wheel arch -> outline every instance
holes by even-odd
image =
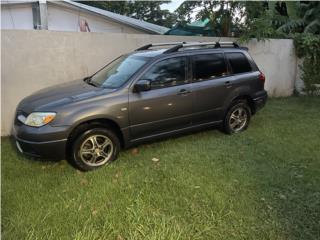
[[[115,121],[109,118],[95,118],[93,119],[89,119],[76,123],[70,130],[67,140],[66,149],[67,155],[69,154],[72,147],[72,144],[75,139],[82,133],[96,126],[96,127],[109,128],[114,131],[117,136],[119,139],[122,148],[123,147],[125,146],[125,140],[124,135],[118,123]]]
[[[254,113],[255,115],[256,110],[255,112],[255,107],[253,99],[249,94],[245,94],[238,96],[234,97],[230,103],[231,106],[232,104],[232,103],[238,100],[246,100],[250,108],[252,116]]]
[[[252,90],[247,86],[240,86],[242,87],[235,88],[226,98],[224,102],[224,108],[223,106],[224,112],[224,116],[228,110],[232,105],[235,101],[240,100],[245,100],[247,101],[251,111],[252,116],[256,111],[255,106],[252,95]]]

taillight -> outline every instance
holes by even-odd
[[[265,76],[261,71],[258,77],[260,81],[264,84],[265,82]]]

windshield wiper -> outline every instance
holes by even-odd
[[[86,83],[95,87],[97,87],[97,85],[93,82],[91,81],[91,77],[87,77],[83,79]]]

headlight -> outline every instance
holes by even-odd
[[[30,114],[29,114],[24,123],[26,125],[36,127],[44,126],[45,125],[52,121],[55,118],[56,114],[57,113],[49,112],[34,112]]]

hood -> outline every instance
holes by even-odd
[[[89,98],[105,93],[106,89],[95,87],[86,83],[81,79],[61,84],[46,88],[36,92],[33,94],[23,99],[18,106],[17,110],[21,110],[27,113],[34,111],[45,110],[49,110],[54,107],[67,104],[71,102],[77,101]]]

